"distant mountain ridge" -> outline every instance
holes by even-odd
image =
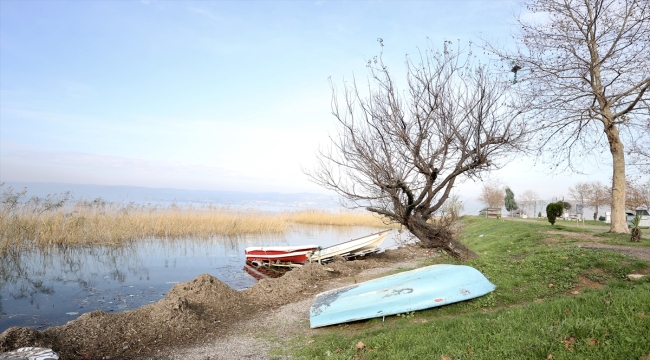
[[[62,194],[69,191],[75,199],[82,199],[91,200],[99,198],[112,202],[159,203],[168,203],[175,202],[180,203],[215,204],[229,206],[247,207],[290,208],[306,209],[313,208],[336,208],[340,206],[332,196],[310,193],[296,193],[292,194],[272,192],[255,193],[250,192],[204,190],[191,190],[167,188],[152,188],[133,186],[122,186],[83,184],[24,182],[4,182],[3,191],[10,186],[16,191],[21,191],[26,188],[28,198],[33,196],[44,197],[51,194]]]

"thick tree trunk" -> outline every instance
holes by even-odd
[[[613,162],[612,192],[611,213],[611,223],[610,232],[615,233],[629,233],[625,212],[626,187],[625,170],[625,160],[624,147],[620,140],[617,128],[612,124],[605,126],[605,130],[610,146]]]
[[[412,220],[406,225],[410,232],[419,239],[422,245],[427,248],[444,250],[443,251],[456,258],[464,261],[469,259],[478,258],[478,255],[463,244],[454,238],[453,233],[449,227],[449,225],[443,224],[434,224],[427,222],[410,219]]]

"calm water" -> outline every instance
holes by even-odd
[[[170,240],[154,239],[119,248],[109,247],[58,248],[44,252],[25,252],[0,259],[0,333],[11,326],[28,326],[41,329],[66,323],[84,313],[99,309],[109,313],[131,309],[160,300],[175,283],[188,281],[203,273],[211,274],[238,290],[252,286],[257,281],[243,270],[245,260],[244,249],[249,246],[294,245],[314,244],[327,246],[379,231],[373,228],[358,227],[302,226],[281,235],[249,236],[225,238]],[[397,232],[393,231],[383,244],[384,249],[394,245]]]

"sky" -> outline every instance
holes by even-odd
[[[313,169],[317,148],[326,145],[336,129],[330,106],[332,95],[328,79],[338,86],[354,76],[359,82],[367,79],[366,61],[379,54],[378,38],[383,39],[385,61],[396,74],[404,70],[405,54],[415,54],[429,44],[440,47],[445,39],[463,43],[483,37],[507,43],[513,29],[514,15],[520,11],[515,1],[196,1],[24,1],[4,0],[0,2],[0,181],[45,182],[140,186],[162,188],[296,193],[301,192],[326,193],[323,189],[309,182],[302,169]],[[608,166],[589,166],[585,175],[566,173],[547,175],[547,166],[520,156],[493,174],[518,193],[531,188],[545,198],[566,195],[568,187],[579,181],[609,181],[611,170]],[[467,182],[458,186],[457,193],[469,199],[478,196],[481,183]]]

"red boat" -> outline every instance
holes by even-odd
[[[318,248],[318,245],[305,245],[301,246],[281,246],[259,247],[246,247],[245,252],[246,260],[252,262],[256,261],[271,262],[280,262],[303,263],[308,261],[307,255],[311,253]]]

